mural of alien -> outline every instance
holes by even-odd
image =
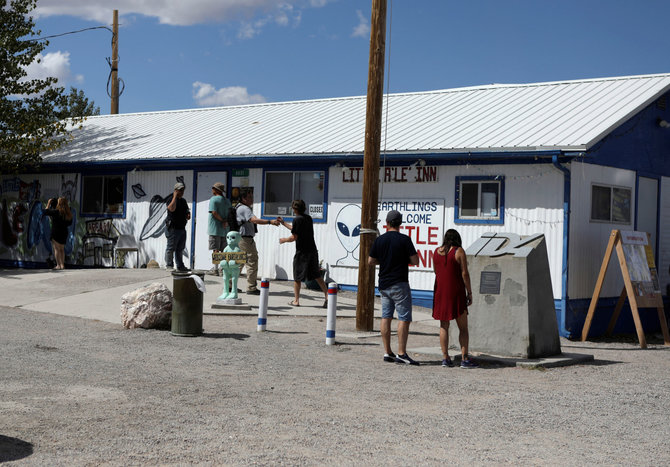
[[[359,261],[358,252],[360,246],[361,212],[361,206],[354,204],[347,204],[339,211],[336,217],[336,233],[338,239],[347,252],[347,255],[337,260],[336,265],[351,266],[357,266]]]

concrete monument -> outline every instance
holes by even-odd
[[[486,233],[466,249],[473,293],[473,303],[469,310],[468,320],[469,324],[470,346],[473,351],[504,356],[535,358],[557,355],[561,352],[546,245],[544,235],[539,234],[522,237],[512,233]]]

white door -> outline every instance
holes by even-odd
[[[224,184],[228,191],[227,172],[222,171],[220,172],[199,172],[197,176],[196,209],[195,245],[193,250],[194,260],[194,269],[207,270],[212,268],[211,253],[208,247],[208,231],[209,201],[212,195],[212,187],[214,183],[219,182]],[[223,196],[229,196],[225,192]]]
[[[638,182],[637,217],[637,226],[636,230],[649,233],[651,237],[651,245],[655,254],[656,252],[657,211],[658,187],[658,180],[645,177],[639,177]]]

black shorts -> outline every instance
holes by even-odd
[[[321,276],[317,251],[309,252],[300,252],[296,251],[293,261],[293,271],[294,281],[303,281],[314,280]]]

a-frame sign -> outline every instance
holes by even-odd
[[[624,283],[623,289],[616,304],[613,315],[607,328],[606,335],[611,335],[626,298],[628,298],[641,348],[647,348],[646,339],[639,315],[638,308],[657,308],[665,345],[670,345],[670,336],[664,312],[663,302],[656,269],[653,253],[651,248],[648,233],[642,232],[612,230],[582,332],[582,341],[586,340],[592,321],[605,276],[613,251],[616,250]]]

